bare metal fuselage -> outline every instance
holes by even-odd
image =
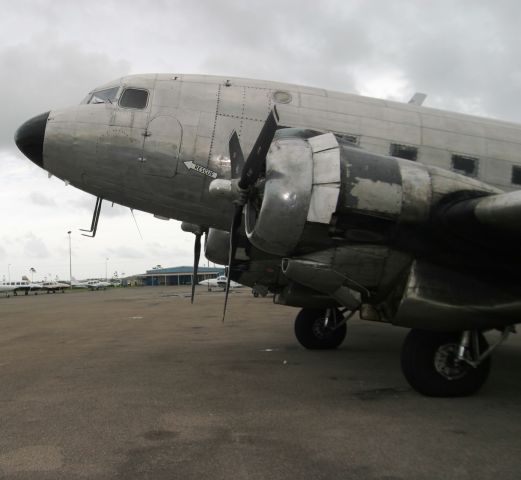
[[[521,127],[511,124],[404,104],[327,91],[320,89],[251,80],[191,75],[161,75],[131,75],[105,86],[134,87],[147,89],[151,94],[145,109],[122,108],[117,103],[87,104],[51,112],[46,127],[44,149],[44,168],[78,188],[118,203],[166,217],[222,229],[229,228],[230,204],[209,197],[208,186],[212,178],[187,167],[183,162],[191,161],[216,173],[219,177],[230,178],[228,139],[233,130],[237,131],[246,156],[251,148],[270,109],[277,103],[283,125],[329,131],[354,137],[360,146],[370,152],[388,155],[392,143],[418,147],[418,162],[450,170],[452,154],[467,155],[479,159],[477,176],[480,180],[505,190],[511,189],[511,166],[519,162]]]
[[[504,340],[521,316],[521,254],[519,250],[521,203],[521,127],[513,124],[318,89],[260,81],[219,77],[153,74],[129,76],[95,89],[80,106],[48,112],[24,122],[14,138],[18,147],[33,162],[71,184],[94,195],[162,217],[185,221],[183,228],[197,235],[193,255],[198,262],[201,234],[208,233],[205,253],[214,263],[229,263],[228,277],[263,292],[272,291],[276,303],[304,308],[295,320],[295,335],[306,348],[336,348],[345,338],[345,312],[361,312],[359,317],[413,328],[402,349],[402,368],[409,383],[423,394],[440,396],[471,395],[487,380],[490,352]],[[495,345],[488,349],[480,331],[495,328],[504,330]],[[99,197],[92,222],[95,231],[100,203]]]
[[[92,194],[123,205],[214,230],[229,230],[233,207],[229,200],[208,193],[212,179],[230,179],[229,138],[236,130],[245,156],[249,155],[269,112],[276,106],[283,126],[331,133],[310,149],[311,139],[276,139],[273,152],[268,156],[263,208],[257,222],[257,235],[251,236],[242,267],[231,273],[243,285],[262,285],[276,293],[275,302],[315,308],[340,304],[352,309],[361,300],[379,308],[376,319],[427,328],[466,329],[477,323],[481,328],[516,323],[521,307],[517,263],[498,249],[483,255],[479,245],[467,248],[469,230],[459,237],[446,225],[439,226],[431,221],[435,207],[454,194],[496,195],[513,189],[513,170],[519,162],[521,127],[513,124],[318,89],[263,81],[205,76],[156,74],[128,76],[95,89],[118,91],[112,100],[96,104],[87,103],[36,117],[24,125],[24,133],[36,131],[36,138],[43,138],[42,151],[34,155],[29,137],[16,141],[30,158],[51,173]],[[223,234],[210,235],[206,253],[213,250],[213,262],[227,262],[228,238]],[[134,109],[124,105],[122,98],[130,88],[148,92],[146,103]],[[395,146],[415,150],[416,162],[392,157]],[[467,177],[456,170],[455,155],[475,168]],[[362,215],[362,229],[350,221]],[[324,158],[322,142],[331,142]],[[268,247],[275,238],[280,247]],[[290,258],[283,268],[280,260]],[[327,176],[329,185],[320,185]],[[370,171],[373,165],[380,173]]]

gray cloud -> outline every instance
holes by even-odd
[[[0,162],[4,173],[0,191],[4,230],[14,242],[3,241],[5,261],[17,266],[28,263],[17,251],[55,255],[46,260],[54,273],[53,262],[66,273],[68,267],[62,245],[68,246],[65,232],[73,230],[73,259],[76,255],[77,275],[99,275],[105,264],[97,258],[127,256],[116,268],[136,272],[157,264],[191,264],[193,236],[181,233],[175,223],[159,222],[135,212],[146,243],[141,240],[127,208],[104,205],[97,239],[82,238],[76,228],[89,226],[95,198],[53,180],[46,182],[43,172],[15,151],[12,139],[15,129],[31,116],[47,110],[78,103],[91,88],[130,72],[178,72],[218,74],[259,78],[406,100],[416,91],[428,92],[427,106],[489,115],[521,122],[519,103],[521,84],[521,61],[518,23],[521,16],[521,3],[510,0],[446,0],[414,2],[407,0],[325,0],[318,3],[301,0],[234,0],[186,2],[182,0],[78,2],[63,0],[21,0],[2,10],[3,27],[0,31],[0,64],[3,107],[0,125]],[[51,205],[54,199],[56,206],[49,216],[35,215],[34,203]],[[40,237],[25,238],[28,223]],[[14,198],[17,202],[16,216],[10,205]],[[122,245],[128,250],[121,250],[113,245]]]
[[[46,258],[50,256],[50,252],[45,243],[41,238],[36,236],[32,232],[28,233],[24,242],[24,254],[28,257],[35,259],[42,259]]]
[[[521,57],[518,53],[518,19],[521,13],[521,4],[506,0],[491,3],[484,0],[422,2],[374,0],[370,2],[326,0],[320,3],[292,0],[252,0],[246,3],[236,0],[185,2],[178,0],[152,3],[109,1],[92,8],[58,0],[25,2],[8,10],[6,39],[18,34],[8,29],[24,20],[33,34],[32,38],[0,48],[0,69],[5,72],[3,84],[8,90],[9,114],[1,125],[0,144],[10,140],[14,127],[29,115],[54,107],[78,102],[87,90],[129,71],[181,71],[246,76],[307,84],[345,91],[367,91],[366,86],[370,81],[389,78],[389,71],[404,84],[398,94],[408,96],[415,90],[428,91],[432,105],[482,112],[521,120],[512,98],[519,98],[521,83]],[[117,26],[106,19],[119,18]]]
[[[107,248],[106,252],[109,257],[116,257],[125,259],[141,259],[146,257],[143,251],[136,248],[130,247],[124,245],[120,245],[116,247]]]
[[[16,128],[30,117],[48,110],[78,103],[95,86],[127,73],[129,69],[128,62],[114,59],[103,53],[89,53],[81,46],[70,43],[63,43],[49,34],[36,37],[25,43],[0,48],[0,69],[2,73],[0,87],[4,93],[2,111],[0,118],[0,148],[14,148],[13,138]]]
[[[34,191],[29,194],[29,198],[32,203],[39,206],[50,207],[55,207],[56,203],[53,198],[50,197],[38,191]]]

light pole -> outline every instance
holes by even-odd
[[[10,277],[10,268],[11,264],[8,264],[8,280],[9,284],[11,280]]]
[[[108,281],[108,278],[107,271],[109,258],[106,258],[105,265],[105,281]]]
[[[69,243],[69,266],[70,286],[70,290],[72,290],[72,259],[71,240],[71,231],[68,231]]]

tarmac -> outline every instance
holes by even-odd
[[[329,479],[397,480],[402,479],[521,479],[521,339],[515,335],[494,354],[490,379],[475,397],[456,399],[425,398],[409,388],[400,371],[400,347],[407,330],[388,325],[351,320],[346,341],[338,351],[307,351],[294,339],[293,322],[297,309],[273,305],[271,298],[254,298],[248,288],[234,290],[230,297],[226,321],[221,322],[224,294],[199,287],[195,303],[190,306],[189,287],[142,287],[0,298],[0,479],[155,479]]]

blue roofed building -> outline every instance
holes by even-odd
[[[168,267],[164,268],[159,265],[138,276],[140,285],[153,286],[165,286],[190,285],[192,280],[193,270],[193,266],[188,266]],[[214,278],[224,274],[224,267],[218,266],[214,267],[199,267],[198,269],[197,282],[207,279]]]

